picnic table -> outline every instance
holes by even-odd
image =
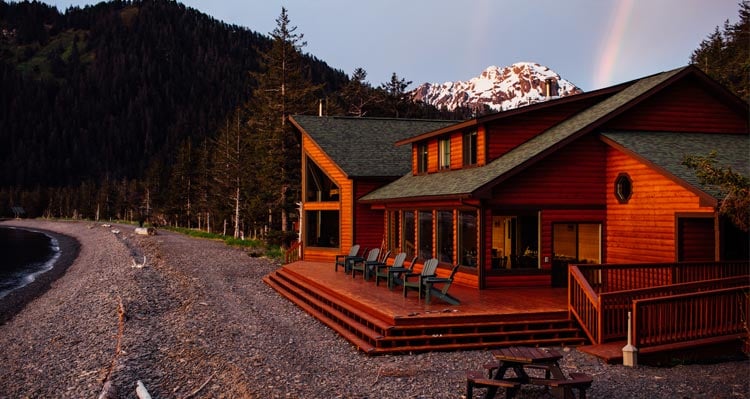
[[[560,367],[558,362],[563,357],[557,350],[541,348],[515,346],[491,350],[491,352],[497,363],[485,367],[490,372],[487,377],[471,371],[467,375],[467,399],[471,399],[473,386],[488,388],[484,398],[493,398],[500,387],[505,388],[506,392],[506,398],[513,398],[523,384],[539,385],[548,387],[553,396],[560,399],[576,398],[573,389],[578,389],[580,398],[585,398],[585,390],[590,387],[593,380],[590,376],[580,373],[571,373],[569,379]],[[544,377],[536,374],[531,377],[527,371],[531,369],[544,372]],[[512,376],[506,376],[508,370],[513,370]]]

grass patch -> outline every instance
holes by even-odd
[[[169,230],[193,237],[207,239],[218,240],[222,241],[227,245],[245,249],[250,256],[264,256],[269,258],[278,260],[283,258],[283,252],[281,248],[273,246],[266,246],[265,243],[259,240],[244,240],[216,233],[211,233],[200,230],[176,227],[170,227],[162,226],[161,229]]]

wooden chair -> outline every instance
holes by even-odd
[[[403,291],[404,298],[405,296],[406,298],[408,289],[414,289],[418,291],[420,295],[420,301],[421,297],[423,279],[427,277],[435,277],[438,261],[436,258],[431,258],[424,263],[421,273],[405,273],[402,275]],[[417,277],[417,280],[409,280],[410,277]]]
[[[381,263],[374,265],[374,269],[375,281],[377,287],[381,278],[387,280],[390,289],[390,269],[393,268],[403,268],[403,264],[406,257],[406,252],[402,252],[397,254],[391,266],[389,267],[387,264],[387,256],[383,263]]]
[[[348,272],[348,264],[352,259],[357,257],[360,247],[361,246],[357,244],[352,246],[348,254],[342,254],[336,255],[335,264],[335,271],[337,271],[339,266],[344,267],[345,272]]]
[[[459,305],[460,301],[456,298],[448,294],[449,289],[459,268],[457,263],[453,268],[449,277],[445,278],[435,277],[424,277],[420,286],[420,290],[424,289],[425,293],[425,298],[426,304],[430,304],[431,296],[435,296],[453,305]],[[434,287],[437,284],[442,284],[442,288],[438,289]]]
[[[391,291],[396,284],[401,285],[403,280],[401,276],[405,273],[412,273],[418,258],[418,255],[415,255],[412,259],[409,267],[407,268],[403,266],[399,268],[393,267],[389,268],[388,271],[389,277],[388,286]]]
[[[374,248],[369,251],[366,259],[357,259],[350,263],[352,277],[355,278],[357,271],[361,271],[365,280],[369,279],[369,266],[373,264],[378,262],[380,252],[380,248]]]

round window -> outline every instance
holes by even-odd
[[[620,203],[627,203],[632,195],[632,181],[628,174],[622,173],[618,175],[615,181],[615,196]]]

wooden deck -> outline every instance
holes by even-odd
[[[452,284],[449,293],[461,301],[461,305],[453,306],[436,299],[429,305],[417,298],[417,293],[412,291],[405,299],[400,286],[391,292],[383,281],[377,287],[373,281],[364,281],[360,273],[354,278],[340,269],[336,273],[332,263],[299,261],[285,266],[263,279],[275,290],[336,331],[360,349],[370,354],[443,350],[476,349],[516,345],[580,345],[586,342],[583,332],[569,319],[567,307],[567,290],[563,288],[506,288],[494,290],[479,290]]]

